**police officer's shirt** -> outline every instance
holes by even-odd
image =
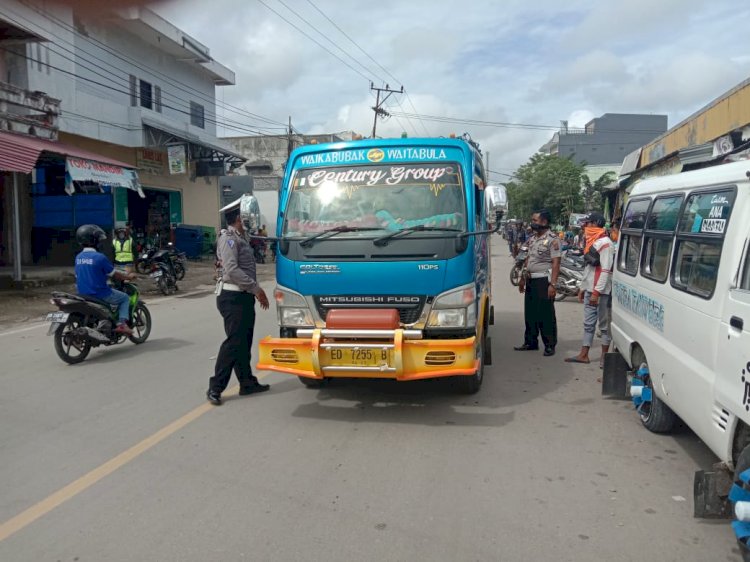
[[[551,269],[552,263],[552,259],[561,257],[561,246],[559,238],[548,230],[540,236],[533,235],[527,242],[528,248],[528,261],[527,268],[530,273],[543,273]]]
[[[252,249],[247,241],[233,226],[229,226],[227,230],[222,231],[217,242],[217,256],[222,263],[222,280],[226,283],[235,284],[245,291],[256,295],[261,291],[256,279],[256,266]]]

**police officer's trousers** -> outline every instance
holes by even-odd
[[[557,328],[554,304],[554,299],[550,299],[548,295],[549,282],[547,277],[535,279],[528,279],[526,283],[524,308],[525,324],[525,330],[524,343],[530,347],[539,347],[538,338],[540,333],[545,347],[555,347],[557,343]]]
[[[214,376],[210,378],[208,389],[219,394],[225,390],[229,382],[233,368],[241,387],[249,387],[257,383],[250,366],[250,357],[253,335],[255,316],[255,296],[249,293],[223,290],[217,298],[217,307],[223,318],[226,337],[220,348],[216,362]]]

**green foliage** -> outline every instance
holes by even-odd
[[[582,194],[584,205],[584,209],[586,212],[603,210],[603,201],[602,192],[603,188],[610,184],[615,180],[616,176],[614,172],[607,172],[598,178],[595,182],[591,182],[589,176],[585,174],[582,177]]]
[[[584,165],[574,163],[571,159],[539,154],[535,154],[515,172],[516,180],[507,184],[509,203],[509,216],[529,221],[532,212],[542,208],[548,209],[552,213],[553,223],[567,224],[569,214],[583,211],[584,201],[581,187],[584,174]]]

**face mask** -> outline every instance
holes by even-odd
[[[549,227],[548,226],[535,223],[531,223],[530,226],[533,231],[538,232],[545,230]]]
[[[121,233],[119,234],[118,235],[118,239],[123,240],[125,237],[126,236],[122,233]]]

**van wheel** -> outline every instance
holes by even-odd
[[[733,482],[739,482],[739,475],[750,467],[750,445],[747,445],[742,451],[737,458],[735,465]],[[746,543],[738,539],[738,546],[742,556],[743,562],[750,562],[750,549]],[[732,511],[734,520],[736,521],[736,517],[734,514],[734,502]]]
[[[650,375],[646,380],[646,385],[652,392],[652,398],[650,403],[646,403],[642,405],[639,415],[643,425],[650,431],[656,433],[669,433],[674,427],[677,420],[676,414],[662,401],[657,397],[654,391]],[[636,348],[633,352],[632,356],[633,368],[637,369],[642,365],[648,366],[644,353],[640,348]]]

